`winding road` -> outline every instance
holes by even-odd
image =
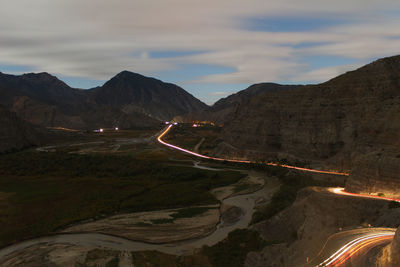
[[[331,267],[344,266],[349,263],[354,262],[362,262],[362,258],[368,258],[368,253],[378,246],[388,245],[393,240],[396,229],[388,228],[362,228],[360,229],[356,229],[340,232],[330,236],[318,255],[309,263],[304,266]]]
[[[197,157],[218,161],[232,162],[237,163],[256,163],[255,161],[235,159],[229,159],[214,157],[207,156],[173,145],[162,140],[162,139],[170,130],[175,124],[169,124],[163,132],[158,136],[157,141],[166,146]],[[285,168],[298,170],[300,171],[316,173],[327,174],[340,175],[345,176],[349,176],[349,173],[344,172],[330,171],[326,171],[307,168],[298,167],[284,164],[274,163],[265,163],[266,165],[271,166],[277,166]]]
[[[389,244],[393,239],[395,234],[396,228],[365,228],[339,232],[329,237],[326,243],[318,255],[308,264],[305,266],[329,267],[346,266],[364,266],[367,259],[368,259],[370,252],[374,252],[374,249]],[[335,194],[353,197],[370,198],[380,200],[400,202],[400,199],[361,194],[351,193],[344,191],[344,188],[329,188],[328,191]],[[355,265],[354,262],[359,262]]]
[[[0,249],[0,258],[14,252],[21,251],[31,246],[41,244],[54,244],[65,243],[92,248],[112,249],[117,250],[132,251],[155,250],[174,255],[182,255],[192,253],[194,249],[202,247],[204,245],[213,245],[224,239],[232,230],[247,227],[251,219],[257,199],[270,195],[274,188],[265,186],[260,190],[249,194],[229,197],[223,200],[224,204],[238,207],[244,212],[238,221],[232,224],[225,224],[222,219],[216,229],[211,235],[202,238],[167,244],[151,244],[143,242],[138,242],[119,237],[104,234],[94,233],[58,234],[28,240]],[[312,260],[313,266],[339,266],[346,263],[352,256],[357,254],[361,250],[390,242],[394,235],[394,229],[383,229],[367,228],[367,230],[363,229],[353,230],[353,232],[341,232],[332,236],[316,258]],[[235,159],[226,159],[206,156],[168,143],[162,140],[162,139],[174,125],[171,123],[157,138],[160,143],[166,146],[197,157],[219,161],[223,161],[243,163],[255,163],[251,161]],[[324,171],[274,163],[266,163],[267,165],[283,167],[308,172],[339,175],[349,175],[348,173],[344,173],[332,171]],[[336,194],[382,199],[389,201],[400,201],[399,199],[395,199],[376,196],[357,194],[345,192],[343,188],[334,188],[329,191]]]
[[[334,235],[330,237],[322,250],[315,259],[314,259],[306,266],[316,266],[320,267],[327,266],[340,266],[344,264],[355,255],[364,255],[359,252],[368,251],[372,248],[390,243],[394,236],[396,229],[366,228],[368,229],[343,232]],[[192,155],[197,157],[219,161],[235,162],[242,163],[256,163],[248,160],[228,159],[206,156],[165,142],[162,139],[170,130],[175,124],[171,124],[158,136],[157,140],[162,144],[169,147]],[[372,195],[360,194],[352,193],[344,191],[344,188],[331,188],[329,191],[333,193],[343,195],[355,197],[370,198],[382,200],[400,202],[400,199],[391,198]],[[289,165],[274,163],[265,163],[270,166],[277,166],[307,172],[338,175],[348,176],[350,173],[331,171],[325,171],[298,167]],[[335,239],[335,242],[329,242],[331,239]],[[324,261],[323,259],[326,253],[326,258]],[[341,238],[336,237],[341,236]]]

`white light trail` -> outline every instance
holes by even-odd
[[[317,266],[319,267],[322,266],[329,266],[333,263],[336,263],[339,258],[342,257],[347,254],[350,254],[350,251],[354,251],[354,252],[358,251],[357,248],[362,248],[364,244],[368,243],[373,240],[376,241],[381,241],[383,236],[384,237],[393,237],[395,233],[376,233],[357,238],[349,242],[342,247],[328,258]],[[345,258],[340,262],[343,262],[347,259]]]
[[[400,199],[385,197],[371,195],[363,194],[352,193],[344,191],[344,188],[334,188],[332,189],[331,189],[333,193],[343,195],[359,197],[375,199],[379,199],[389,201],[393,201],[400,202]]]

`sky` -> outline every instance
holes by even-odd
[[[211,104],[217,100],[259,82],[274,82],[288,84],[305,84],[322,82],[382,57],[400,54],[400,0],[282,0],[278,1],[266,0],[107,0],[0,0],[0,72],[18,74],[29,72],[49,72],[73,87],[86,89],[101,85],[123,69],[177,84],[207,104]]]

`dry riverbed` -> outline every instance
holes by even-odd
[[[88,266],[115,266],[131,266],[140,262],[136,257],[140,255],[146,258],[148,253],[154,253],[164,261],[180,255],[191,255],[206,245],[211,246],[226,238],[228,233],[236,229],[242,229],[248,226],[255,207],[259,202],[268,202],[273,194],[279,187],[279,183],[276,178],[267,177],[262,173],[247,170],[248,176],[235,184],[215,189],[211,192],[221,201],[222,205],[189,207],[185,208],[117,215],[94,221],[89,221],[68,227],[61,232],[69,234],[62,234],[25,241],[0,250],[0,265],[23,265],[28,262],[30,266],[41,266],[45,264],[60,266],[74,266],[78,263]],[[145,258],[143,262],[149,262]]]
[[[169,243],[185,240],[199,238],[206,236],[214,231],[222,216],[227,221],[233,222],[238,220],[242,213],[229,205],[221,204],[223,205],[214,205],[190,207],[179,209],[173,209],[123,214],[112,216],[102,219],[84,222],[68,227],[60,232],[67,233],[92,232],[108,234],[133,240],[156,244]],[[212,193],[220,201],[229,197],[241,194],[247,194],[258,190],[264,186],[264,177],[259,173],[253,172],[249,172],[247,176],[235,184],[214,189]]]

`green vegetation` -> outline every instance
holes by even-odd
[[[203,255],[199,254],[192,255],[188,256],[179,256],[179,257],[155,251],[142,251],[140,252],[132,252],[132,256],[134,265],[140,267],[145,267],[149,266],[156,267],[213,267],[208,261],[207,257]]]
[[[239,266],[243,266],[247,253],[251,251],[259,251],[263,248],[269,244],[261,239],[257,232],[245,229],[240,229],[234,231],[230,233],[226,239],[211,247],[205,246],[201,253],[207,255],[212,266],[228,266],[232,267]]]
[[[178,210],[177,212],[171,215],[174,219],[181,218],[191,218],[202,214],[213,208],[205,207],[188,207],[190,208],[186,208]]]
[[[254,212],[251,224],[253,224],[270,218],[292,204],[295,200],[299,190],[305,187],[312,186],[338,186],[338,184],[324,181],[316,180],[309,176],[308,175],[289,171],[285,169],[278,167],[274,167],[270,168],[267,166],[269,168],[265,168],[271,174],[279,178],[281,182],[280,188],[273,196],[269,204],[265,207],[261,209]]]
[[[91,218],[96,218],[121,212],[133,212],[214,204],[219,203],[209,191],[213,188],[228,185],[236,182],[244,176],[240,173],[233,171],[210,171],[181,166],[171,166],[156,161],[139,159],[129,155],[98,154],[88,155],[82,155],[57,152],[53,153],[23,152],[0,156],[0,236],[0,246],[26,238],[47,234],[75,222]],[[189,209],[177,213],[176,217],[197,214],[202,210]]]
[[[215,126],[207,125],[203,125],[200,127],[193,128],[191,124],[179,124],[171,129],[167,136],[164,137],[164,140],[172,144],[188,149],[193,149],[204,137],[204,140],[199,148],[199,152],[206,155],[212,151],[221,140],[219,140],[219,134],[222,128]]]
[[[213,208],[205,207],[191,207],[187,208],[181,209],[177,211],[170,215],[173,218],[169,218],[155,219],[150,221],[154,224],[158,224],[171,223],[176,219],[181,218],[191,218],[200,215],[204,213],[210,209],[212,209]]]
[[[164,224],[171,223],[175,220],[172,218],[163,218],[159,219],[155,219],[151,220],[152,224]]]
[[[194,127],[193,130],[190,126],[182,124],[178,124],[178,125],[173,127],[163,139],[167,142],[188,149],[193,149],[197,143],[201,142],[201,136],[198,135],[194,133]]]
[[[119,258],[117,257],[112,258],[110,261],[108,261],[105,266],[106,267],[119,267]]]
[[[389,206],[388,204],[389,209],[391,209],[400,208],[400,203],[396,201],[393,201],[389,202]]]
[[[171,255],[156,251],[141,251],[137,252],[130,252],[132,262],[134,266],[141,267],[145,267],[149,266],[156,267],[212,267],[208,260],[206,256],[201,254],[197,254],[188,256],[177,256]],[[98,266],[105,262],[106,266],[116,266],[120,263],[120,259],[121,251],[111,250],[93,249],[87,253],[84,266]]]

